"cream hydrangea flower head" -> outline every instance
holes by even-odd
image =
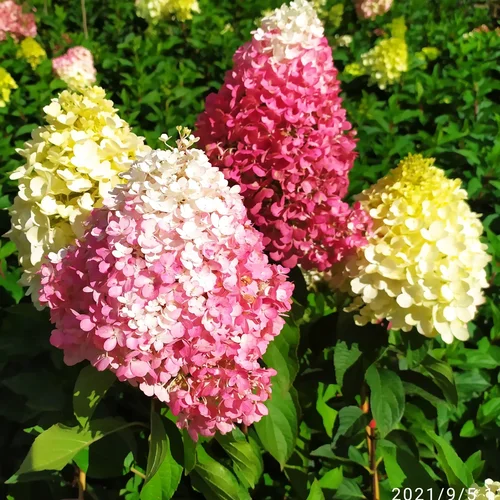
[[[371,187],[360,194],[357,199],[373,219],[373,232],[368,238],[368,245],[330,271],[329,281],[334,287],[338,287],[355,297],[348,310],[358,312],[354,320],[360,325],[388,320],[394,330],[410,331],[414,327],[422,334],[428,337],[440,336],[449,344],[455,338],[466,340],[469,336],[467,325],[475,316],[478,306],[484,302],[482,289],[488,287],[485,268],[490,259],[480,238],[483,229],[478,214],[472,212],[466,201],[467,193],[461,187],[460,179],[448,180],[443,171],[433,165],[435,159],[426,159],[419,155],[409,155],[397,167]]]
[[[139,17],[143,18],[150,24],[157,24],[161,19],[165,19],[170,17],[174,17],[180,21],[185,21],[193,18],[193,13],[199,13],[200,11],[197,0],[136,0],[136,12]]]
[[[493,481],[492,479],[487,479],[485,482],[483,487],[479,487],[477,484],[473,484],[469,490],[469,492],[473,491],[471,498],[475,500],[500,500],[500,482]]]
[[[24,272],[20,283],[31,286],[27,293],[35,292],[33,299],[35,303],[39,279],[35,275],[45,254],[57,251],[82,235],[82,221],[93,208],[100,206],[103,198],[119,183],[123,182],[119,174],[128,170],[137,157],[149,150],[142,138],[134,134],[127,123],[119,117],[112,101],[106,99],[104,90],[99,87],[90,87],[80,91],[64,91],[44,109],[48,124],[33,130],[32,139],[18,152],[26,159],[25,164],[11,174],[11,179],[19,179],[19,191],[10,210],[12,228],[7,234],[18,248],[20,263]]]

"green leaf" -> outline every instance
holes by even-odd
[[[296,392],[294,388],[289,391],[283,393],[278,385],[274,385],[271,399],[266,402],[269,414],[253,425],[263,446],[279,463],[282,469],[293,453],[298,433],[298,417],[296,397]]]
[[[331,438],[335,421],[338,413],[338,411],[328,405],[328,401],[336,396],[339,388],[336,384],[325,385],[324,383],[320,382],[318,386],[316,405],[316,410],[322,418],[323,424],[327,435]]]
[[[322,491],[320,483],[315,478],[310,489],[308,497],[307,495],[307,500],[325,500],[325,497]]]
[[[194,468],[196,464],[196,458],[197,442],[193,441],[186,429],[183,429],[182,434],[183,445],[184,457],[184,466],[186,475],[190,473]]]
[[[99,371],[89,364],[81,370],[75,384],[73,395],[73,408],[75,416],[82,427],[86,426],[90,420],[98,404],[112,384],[116,380],[116,376],[111,372],[107,370],[103,371]]]
[[[197,463],[190,475],[191,481],[194,488],[204,495],[207,500],[249,500],[250,497],[244,488],[241,487],[236,478],[229,470],[210,456],[201,445],[197,447]]]
[[[475,422],[472,420],[467,420],[460,431],[460,437],[475,437],[481,434],[480,430],[476,428]]]
[[[26,405],[30,408],[42,411],[61,411],[65,403],[65,395],[61,386],[55,373],[43,370],[45,371],[29,372],[20,373],[3,381],[3,384],[16,394],[22,395],[27,398]]]
[[[495,397],[484,403],[479,407],[477,414],[477,420],[480,425],[485,425],[497,419],[500,415],[500,397]]]
[[[148,458],[147,462],[145,483],[147,483],[157,472],[164,460],[169,447],[169,443],[161,417],[152,409],[150,419],[150,433]]]
[[[340,485],[343,481],[343,467],[338,467],[333,469],[329,470],[321,477],[319,481],[320,485],[323,489],[329,489],[336,490]]]
[[[466,402],[484,393],[491,385],[489,378],[484,373],[477,369],[474,369],[456,374],[455,379],[458,393],[461,401]]]
[[[151,437],[145,483],[141,491],[140,496],[140,500],[168,500],[173,497],[177,489],[181,479],[183,468],[183,448],[181,435],[174,423],[166,419],[164,421],[169,432],[165,432],[165,428],[161,418],[154,410],[151,414]]]
[[[339,412],[338,417],[339,425],[332,444],[334,447],[340,437],[350,437],[356,434],[365,428],[368,422],[368,415],[363,413],[363,412],[358,406],[348,406],[342,408]]]
[[[381,437],[385,436],[398,425],[403,415],[405,406],[405,394],[402,382],[396,373],[384,368],[378,369],[375,365],[371,365],[366,374],[366,380],[371,390],[370,399],[371,410]]]
[[[362,499],[367,498],[363,494],[360,488],[356,482],[352,479],[344,478],[344,480],[340,486],[335,494],[335,500],[345,500]]]
[[[265,363],[276,370],[278,374],[273,380],[278,380],[281,387],[285,390],[289,390],[298,372],[299,366],[297,354],[297,349],[300,336],[300,331],[297,325],[286,323],[283,327],[280,333],[269,345],[263,357]]]
[[[243,433],[239,429],[235,429],[231,434],[222,435],[218,434],[216,438],[233,462],[233,468],[236,475],[242,484],[247,488],[254,488],[259,480],[263,472],[263,461],[258,446],[248,441]]]
[[[481,458],[482,452],[479,450],[474,453],[466,460],[465,464],[470,473],[472,477],[476,478],[481,476],[482,471],[486,462]]]
[[[422,466],[418,458],[408,451],[394,443],[387,440],[381,440],[379,443],[379,450],[384,461],[384,465],[391,488],[407,488],[414,490],[417,488],[423,488],[426,492],[429,488],[434,492],[438,491],[437,485]]]
[[[437,451],[437,459],[440,466],[445,472],[449,485],[454,488],[458,489],[463,487],[468,488],[472,484],[474,480],[470,472],[450,444],[447,442],[433,431],[425,429],[425,432],[433,442]]]
[[[422,366],[440,388],[447,401],[451,404],[455,406],[458,404],[458,395],[451,366],[444,362],[436,359],[428,354],[422,362]]]
[[[348,369],[352,367],[361,356],[362,354],[357,343],[354,343],[349,347],[345,341],[338,341],[334,349],[334,360],[335,374],[337,382],[342,389],[344,376]]]
[[[127,422],[118,418],[105,418],[92,421],[85,430],[79,427],[67,427],[61,424],[55,424],[36,438],[21,466],[14,476],[9,479],[10,483],[17,482],[17,477],[24,474],[46,470],[60,470],[72,460],[79,452],[105,436],[139,424],[135,422]]]

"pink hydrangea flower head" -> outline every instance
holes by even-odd
[[[52,68],[57,77],[66,82],[69,87],[73,89],[78,89],[92,85],[96,80],[96,71],[94,67],[94,62],[92,54],[89,50],[82,46],[78,46],[69,49],[65,54],[52,60]]]
[[[188,148],[194,141],[183,136],[174,150],[154,150],[135,164],[125,177],[129,183],[115,188],[110,198],[91,214],[84,237],[58,254],[49,254],[49,263],[42,265],[40,302],[49,306],[54,327],[50,343],[64,350],[66,364],[73,364],[86,359],[100,370],[111,369],[121,381],[127,380],[145,393],[169,404],[181,427],[186,427],[195,440],[199,434],[211,437],[216,431],[227,432],[237,423],[252,424],[266,413],[264,402],[270,394],[270,378],[276,372],[260,367],[259,362],[269,343],[280,331],[284,323],[281,315],[290,309],[293,285],[286,281],[287,268],[269,264],[260,234],[249,221],[237,186],[231,187],[220,171],[212,166],[203,151]]]
[[[393,0],[354,0],[357,14],[360,19],[374,19],[378,16],[382,15],[389,11],[392,5]]]
[[[353,209],[341,199],[347,194],[349,172],[355,159],[355,140],[339,95],[340,90],[330,48],[323,32],[323,27],[312,5],[305,0],[295,0],[264,18],[260,28],[253,32],[253,39],[237,51],[234,57],[234,68],[226,74],[225,81],[219,92],[208,96],[205,110],[197,120],[197,132],[211,162],[222,170],[229,182],[240,186],[251,219],[264,235],[264,243],[272,259],[290,268],[300,263],[304,268],[324,270],[364,243],[368,217],[357,205]]]
[[[35,37],[37,34],[37,29],[34,14],[32,13],[24,13],[22,7],[12,0],[6,0],[0,3],[0,41],[5,40],[8,33],[17,40],[27,37]]]

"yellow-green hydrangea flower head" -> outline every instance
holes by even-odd
[[[157,24],[160,20],[174,17],[181,22],[192,19],[194,13],[200,12],[199,6],[197,0],[136,0],[136,11],[138,16],[145,19],[150,24]]]
[[[17,88],[17,84],[12,77],[4,68],[0,67],[0,108],[6,106],[10,101],[10,95],[12,90]]]
[[[47,58],[46,52],[43,48],[37,41],[32,38],[26,38],[21,41],[17,54],[17,57],[26,59],[33,69],[40,65],[43,60]]]
[[[455,338],[465,340],[469,337],[467,323],[473,319],[479,305],[484,302],[483,289],[488,286],[485,268],[490,259],[480,238],[483,230],[478,214],[472,212],[466,200],[467,194],[458,179],[448,180],[442,170],[434,166],[434,159],[426,159],[419,155],[410,155],[385,177],[356,198],[373,219],[373,232],[368,238],[368,245],[331,271],[329,279],[332,285],[350,293],[355,298],[348,310],[358,312],[354,320],[360,325],[388,320],[394,330],[410,331],[415,326],[419,333],[428,337],[440,336],[449,344]]]
[[[25,159],[25,164],[11,174],[11,179],[19,179],[19,191],[10,210],[12,228],[7,234],[18,248],[20,263],[24,271],[21,281],[24,285],[31,285],[28,293],[36,292],[33,298],[35,302],[39,279],[35,274],[40,267],[43,257],[50,252],[56,252],[83,234],[82,222],[93,208],[100,206],[103,198],[118,184],[123,182],[119,174],[128,170],[133,162],[149,149],[142,138],[134,134],[127,123],[119,117],[112,101],[106,99],[104,90],[97,86],[78,91],[64,91],[44,109],[47,124],[33,131],[31,140],[18,151]]]
[[[402,74],[408,71],[408,48],[406,42],[403,38],[395,37],[381,40],[378,44],[366,53],[361,55],[361,62],[365,73],[370,75],[370,82],[378,85],[381,90],[385,89],[388,85],[392,85],[400,80]]]

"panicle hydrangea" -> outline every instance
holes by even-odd
[[[362,64],[364,68],[364,72],[370,75],[370,81],[378,85],[379,88],[383,90],[388,86],[398,82],[404,72],[408,71],[408,48],[405,40],[400,38],[391,37],[391,38],[381,40],[378,44],[369,51],[361,56]]]
[[[361,55],[361,64],[355,62],[346,66],[345,73],[356,77],[367,73],[370,77],[370,82],[378,85],[380,89],[384,89],[388,86],[398,82],[404,72],[408,71],[408,48],[405,39],[406,25],[403,16],[393,20],[390,26],[392,37],[380,40],[372,49]]]
[[[37,41],[32,38],[28,37],[21,41],[20,46],[17,53],[17,57],[26,59],[33,69],[40,65],[42,61],[46,59],[47,55],[45,50],[43,48]]]
[[[32,285],[28,293],[34,292],[34,302],[39,279],[32,281],[44,255],[50,252],[56,252],[82,234],[82,222],[93,208],[100,205],[102,200],[115,185],[123,181],[117,174],[128,170],[138,154],[147,151],[142,138],[132,133],[127,123],[119,117],[112,101],[106,99],[104,90],[99,87],[91,87],[80,92],[64,91],[44,109],[48,124],[40,127],[33,131],[31,140],[18,151],[25,159],[26,163],[11,174],[11,179],[19,179],[19,191],[10,210],[12,227],[8,234],[18,249],[20,263],[24,271],[21,281],[24,285]]]
[[[174,17],[180,21],[185,21],[193,18],[193,13],[199,13],[200,11],[197,0],[136,0],[136,11],[138,16],[145,19],[150,24],[157,24],[160,20]]]
[[[349,310],[358,311],[355,321],[360,325],[388,320],[394,330],[410,331],[414,327],[422,334],[428,337],[440,335],[445,342],[451,343],[454,337],[464,341],[469,337],[467,323],[473,319],[479,305],[485,302],[482,289],[488,286],[485,268],[490,259],[480,238],[483,230],[478,214],[472,212],[467,202],[467,192],[461,188],[460,179],[448,180],[443,171],[433,165],[435,159],[425,159],[420,155],[409,155],[391,172],[356,198],[373,218],[373,232],[368,237],[368,245],[332,269],[330,279],[332,285],[348,292],[355,297]]]
[[[10,97],[11,91],[18,87],[16,83],[12,77],[4,68],[0,67],[0,108],[5,107],[10,101]]]
[[[479,487],[477,484],[473,484],[469,490],[469,497],[473,500],[500,500],[500,482],[496,482],[488,478],[485,482],[483,487]],[[473,492],[472,494],[471,489]]]
[[[393,0],[354,0],[357,14],[360,19],[374,19],[378,16],[380,16],[388,12],[392,5]]]
[[[0,41],[6,40],[7,33],[17,40],[27,37],[35,37],[37,34],[37,29],[34,14],[32,13],[23,13],[22,5],[19,5],[12,0],[6,0],[0,3]]]
[[[96,71],[94,67],[94,62],[92,54],[89,50],[82,46],[78,46],[69,49],[65,54],[52,60],[52,68],[57,77],[64,81],[70,89],[77,89],[89,86],[96,82]]]
[[[297,0],[276,10],[262,21],[261,27],[254,31],[252,40],[237,51],[234,58],[234,68],[226,74],[225,81],[219,92],[207,97],[205,112],[198,117],[197,134],[212,163],[221,169],[228,180],[240,185],[250,218],[264,235],[264,243],[272,259],[292,268],[299,263],[306,269],[317,268],[322,270],[365,242],[364,233],[369,218],[358,207],[352,208],[342,200],[348,189],[348,175],[355,158],[355,140],[339,95],[340,89],[330,47],[323,33],[323,27],[312,5],[304,0]]]
[[[200,434],[208,437],[218,431],[228,433],[236,423],[253,424],[268,412],[263,403],[270,395],[270,379],[275,370],[261,368],[259,362],[269,343],[280,331],[285,321],[279,315],[290,310],[293,285],[286,281],[286,268],[269,264],[263,249],[262,236],[249,222],[237,185],[231,188],[220,171],[212,166],[203,151],[188,148],[195,139],[183,137],[172,151],[156,150],[136,162],[125,177],[128,183],[115,189],[102,208],[92,211],[84,236],[68,249],[50,256],[50,261],[42,266],[41,303],[49,305],[56,328],[52,333],[51,344],[64,350],[66,363],[71,365],[87,358],[98,370],[111,369],[121,381],[128,381],[146,394],[169,404],[174,414],[179,416],[178,425],[187,428],[194,439]]]

